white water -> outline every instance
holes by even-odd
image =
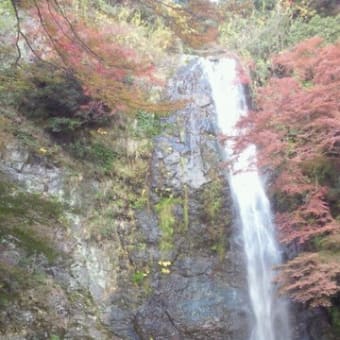
[[[290,340],[287,312],[287,308],[284,301],[276,296],[275,287],[273,283],[274,272],[273,268],[281,262],[280,250],[276,241],[269,202],[266,196],[262,182],[257,170],[252,165],[256,157],[256,147],[252,145],[242,153],[234,166],[234,172],[230,172],[229,177],[235,205],[237,206],[242,226],[242,234],[247,263],[248,284],[249,294],[254,315],[254,323],[251,334],[251,340]],[[232,136],[238,133],[235,125],[242,115],[246,114],[247,108],[242,87],[237,81],[236,63],[234,59],[206,60],[201,61],[211,87],[213,100],[215,104],[219,129],[224,135]],[[227,158],[231,153],[232,145],[229,141],[224,147]]]

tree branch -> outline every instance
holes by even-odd
[[[16,49],[18,54],[14,65],[17,67],[20,60],[22,56],[21,50],[19,44],[20,36],[21,34],[20,19],[17,8],[15,4],[15,0],[11,0],[11,2],[14,12],[16,20],[16,39],[15,43]]]
[[[33,54],[39,61],[50,65],[57,68],[61,68],[60,67],[50,62],[46,61],[39,56],[35,50],[26,34],[22,31],[21,26],[21,20],[19,14],[19,13],[15,0],[10,0],[12,5],[16,20],[16,31],[17,29],[16,35],[16,39],[15,44],[18,54],[18,55],[14,64],[16,67],[19,66],[19,62],[22,57],[22,54],[21,49],[19,44],[20,38],[21,37],[23,38],[25,42],[29,49]]]

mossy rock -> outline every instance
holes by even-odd
[[[169,197],[162,197],[155,207],[155,210],[158,216],[159,222],[159,226],[161,231],[160,250],[163,251],[168,251],[172,250],[174,246],[173,243],[173,239],[175,231],[176,223],[178,224],[177,218],[175,214],[175,207],[181,203],[181,198],[175,198],[171,196]]]

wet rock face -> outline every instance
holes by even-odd
[[[153,171],[153,181],[152,185],[154,188],[169,187],[176,190],[180,190],[180,187],[186,184],[193,189],[198,189],[204,184],[209,182],[208,173],[210,169],[218,164],[219,156],[216,152],[219,148],[216,139],[216,122],[214,118],[212,101],[210,95],[210,88],[198,64],[194,61],[183,69],[173,81],[170,85],[170,98],[173,100],[188,100],[189,103],[186,108],[176,113],[166,120],[166,132],[156,140],[156,148],[153,162],[154,166],[159,171]]]
[[[165,121],[165,130],[156,140],[152,164],[151,189],[151,198],[155,213],[149,219],[142,215],[139,219],[140,229],[144,235],[143,239],[147,244],[147,256],[152,256],[152,262],[157,264],[152,280],[152,292],[136,313],[134,320],[134,328],[139,338],[147,339],[245,339],[249,337],[249,323],[251,316],[247,293],[242,250],[237,241],[237,233],[231,225],[232,213],[229,188],[224,174],[217,135],[216,120],[209,87],[198,61],[194,60],[180,71],[170,86],[170,97],[175,100],[188,100],[188,104],[184,109],[177,112]],[[164,218],[173,218],[171,238],[162,227]],[[164,217],[162,209],[165,201],[172,215]],[[170,265],[165,266],[167,260]]]
[[[156,339],[243,339],[247,338],[247,330],[244,322],[247,312],[246,302],[237,288],[233,288],[213,278],[210,279],[203,275],[199,277],[195,275],[191,277],[184,277],[180,275],[172,274],[161,289],[161,296],[155,296],[145,305],[138,312],[136,318],[137,330],[142,339],[148,339],[150,335]]]
[[[41,286],[34,284],[19,292],[19,297],[4,308],[0,306],[0,335],[7,339],[49,339],[53,334],[65,339],[147,339],[222,339],[243,340],[248,338],[251,315],[248,300],[242,248],[238,240],[238,232],[234,230],[229,187],[224,174],[217,136],[216,120],[208,83],[196,59],[180,70],[169,86],[170,99],[189,101],[185,107],[164,120],[162,134],[155,139],[150,165],[148,202],[131,212],[131,206],[126,205],[133,187],[126,185],[123,190],[115,178],[88,178],[86,174],[51,164],[45,159],[31,153],[14,141],[0,151],[0,174],[29,192],[60,200],[75,209],[65,212],[65,227],[50,225],[51,238],[65,255],[66,259],[50,263],[44,258],[28,257],[39,276]],[[20,244],[7,237],[0,245],[0,263],[10,267],[23,266],[31,271],[24,263],[28,255]],[[124,191],[125,201],[120,198],[119,191]],[[94,234],[91,228],[102,229]]]

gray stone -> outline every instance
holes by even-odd
[[[148,339],[144,335],[149,334],[158,339],[170,339],[174,338],[183,339],[245,339],[249,337],[249,333],[247,325],[249,320],[249,311],[247,298],[242,291],[228,286],[224,285],[222,281],[216,281],[208,277],[199,275],[195,277],[185,278],[177,275],[173,275],[161,285],[161,294],[158,294],[139,310],[136,318],[137,328],[142,335],[142,339]]]
[[[193,98],[196,105],[198,105],[200,107],[205,107],[212,103],[212,101],[211,97],[205,94],[199,93],[197,94],[195,94]]]
[[[215,218],[204,216],[204,205],[214,203],[204,201],[202,195],[207,186],[218,177],[223,177],[220,167],[220,147],[216,138],[216,122],[214,110],[211,104],[210,91],[199,64],[193,62],[179,72],[169,91],[171,98],[193,98],[193,102],[167,119],[167,124],[171,124],[171,128],[155,140],[155,147],[152,163],[152,197],[154,205],[165,196],[172,195],[179,198],[181,202],[171,209],[176,221],[174,226],[173,247],[170,251],[165,252],[161,250],[157,253],[154,249],[156,240],[161,241],[162,233],[153,219],[148,219],[143,215],[138,215],[139,225],[144,235],[145,231],[154,236],[144,239],[148,247],[131,258],[139,264],[142,257],[147,258],[147,254],[161,264],[154,269],[161,272],[153,274],[151,284],[153,288],[152,295],[138,308],[134,322],[134,326],[141,339],[223,339],[242,340],[249,337],[249,325],[252,315],[249,305],[244,266],[237,247],[230,248],[230,243],[227,239],[231,232],[230,222],[221,215]],[[226,189],[221,192],[221,200],[227,204],[230,200],[225,180]],[[186,208],[189,221],[185,231],[177,231],[183,223]],[[161,274],[163,259],[170,261],[167,274]],[[231,206],[223,205],[219,214],[231,215]],[[217,243],[225,252],[224,256],[213,251]],[[187,191],[187,202],[183,201],[185,197],[184,187]]]
[[[143,235],[143,241],[149,244],[155,244],[159,241],[160,233],[159,229],[158,228],[156,216],[152,213],[152,212],[143,210],[137,213],[137,215],[138,227],[141,231]]]

